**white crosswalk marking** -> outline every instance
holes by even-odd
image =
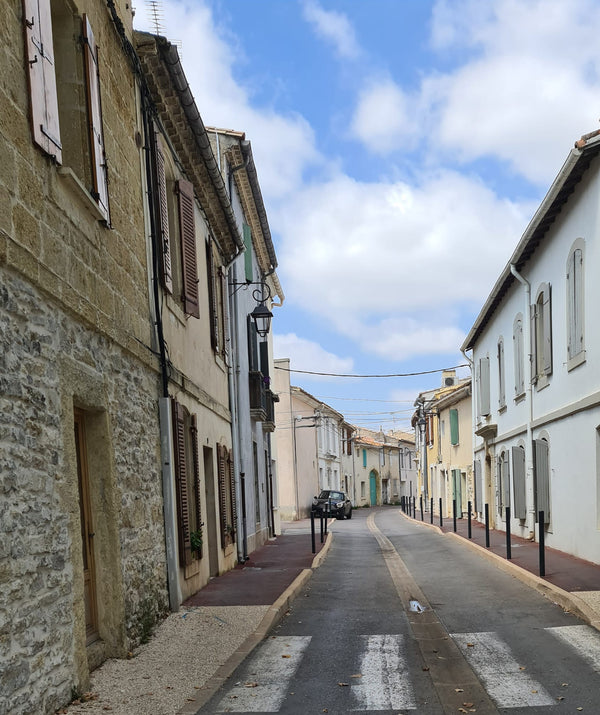
[[[451,635],[484,685],[489,695],[499,707],[509,708],[531,706],[553,706],[557,703],[537,681],[526,673],[515,659],[509,647],[494,632],[481,632],[479,633],[463,633]]]
[[[361,637],[363,648],[360,665],[361,681],[350,688],[357,704],[352,711],[412,709],[416,707],[406,662],[403,652],[403,635],[371,635]]]
[[[269,713],[278,712],[288,689],[288,683],[295,673],[301,661],[303,655],[311,640],[310,636],[271,637],[262,644],[252,662],[253,668],[251,679],[232,686],[218,704],[216,712],[262,712]]]
[[[600,672],[600,635],[597,630],[587,625],[555,627],[545,629],[560,639],[575,650],[596,672]]]

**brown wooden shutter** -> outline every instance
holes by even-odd
[[[190,431],[191,435],[193,462],[194,485],[197,522],[194,526],[196,531],[202,531],[201,491],[200,477],[199,460],[198,439],[197,416],[192,414]],[[203,549],[201,549],[197,556],[201,559]]]
[[[83,14],[83,30],[87,99],[93,187],[93,195],[106,221],[110,221],[109,212],[108,179],[103,131],[98,60],[98,50],[90,24],[86,14]]]
[[[236,499],[235,476],[233,453],[233,450],[229,450],[228,457],[230,489],[231,505],[231,522],[234,534],[237,531],[237,504]]]
[[[226,477],[225,448],[218,443],[217,448],[218,474],[219,503],[220,509],[220,521],[221,545],[224,550],[227,544],[227,508]]]
[[[193,185],[189,182],[180,179],[177,183],[177,188],[179,200],[179,213],[183,282],[182,299],[185,313],[199,319],[198,278],[195,231],[194,202]]]
[[[161,274],[163,286],[168,293],[173,294],[172,263],[171,244],[169,224],[167,189],[164,152],[161,138],[158,132],[154,131],[154,181],[155,185],[154,189],[160,245]]]
[[[179,552],[181,565],[188,565],[192,561],[188,501],[186,456],[185,441],[185,414],[183,405],[172,399],[173,425],[173,444],[175,459],[175,473],[178,516]]]
[[[227,272],[221,267],[220,272],[222,291],[222,306],[221,306],[223,317],[223,335],[222,339],[223,345],[223,355],[226,365],[230,367],[230,334],[229,311],[228,285],[227,280]]]
[[[23,0],[26,52],[30,98],[32,132],[34,141],[58,163],[62,164],[62,148],[61,144],[54,56],[50,0]]]
[[[215,351],[218,351],[218,316],[216,296],[215,271],[215,264],[211,241],[209,239],[206,244],[206,255],[208,279],[209,302],[210,316],[211,345]]]

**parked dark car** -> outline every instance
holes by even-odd
[[[322,490],[318,497],[313,497],[313,503],[312,508],[319,516],[322,512],[336,517],[338,519],[342,519],[345,517],[350,520],[352,516],[352,506],[351,502],[343,492],[332,490]]]

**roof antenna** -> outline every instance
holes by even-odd
[[[161,0],[145,0],[153,27],[155,35],[164,35],[163,20],[164,18],[163,13],[163,9]]]

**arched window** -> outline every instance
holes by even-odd
[[[567,366],[570,370],[585,361],[584,329],[584,239],[577,239],[573,245],[568,258],[566,275],[567,287]]]

